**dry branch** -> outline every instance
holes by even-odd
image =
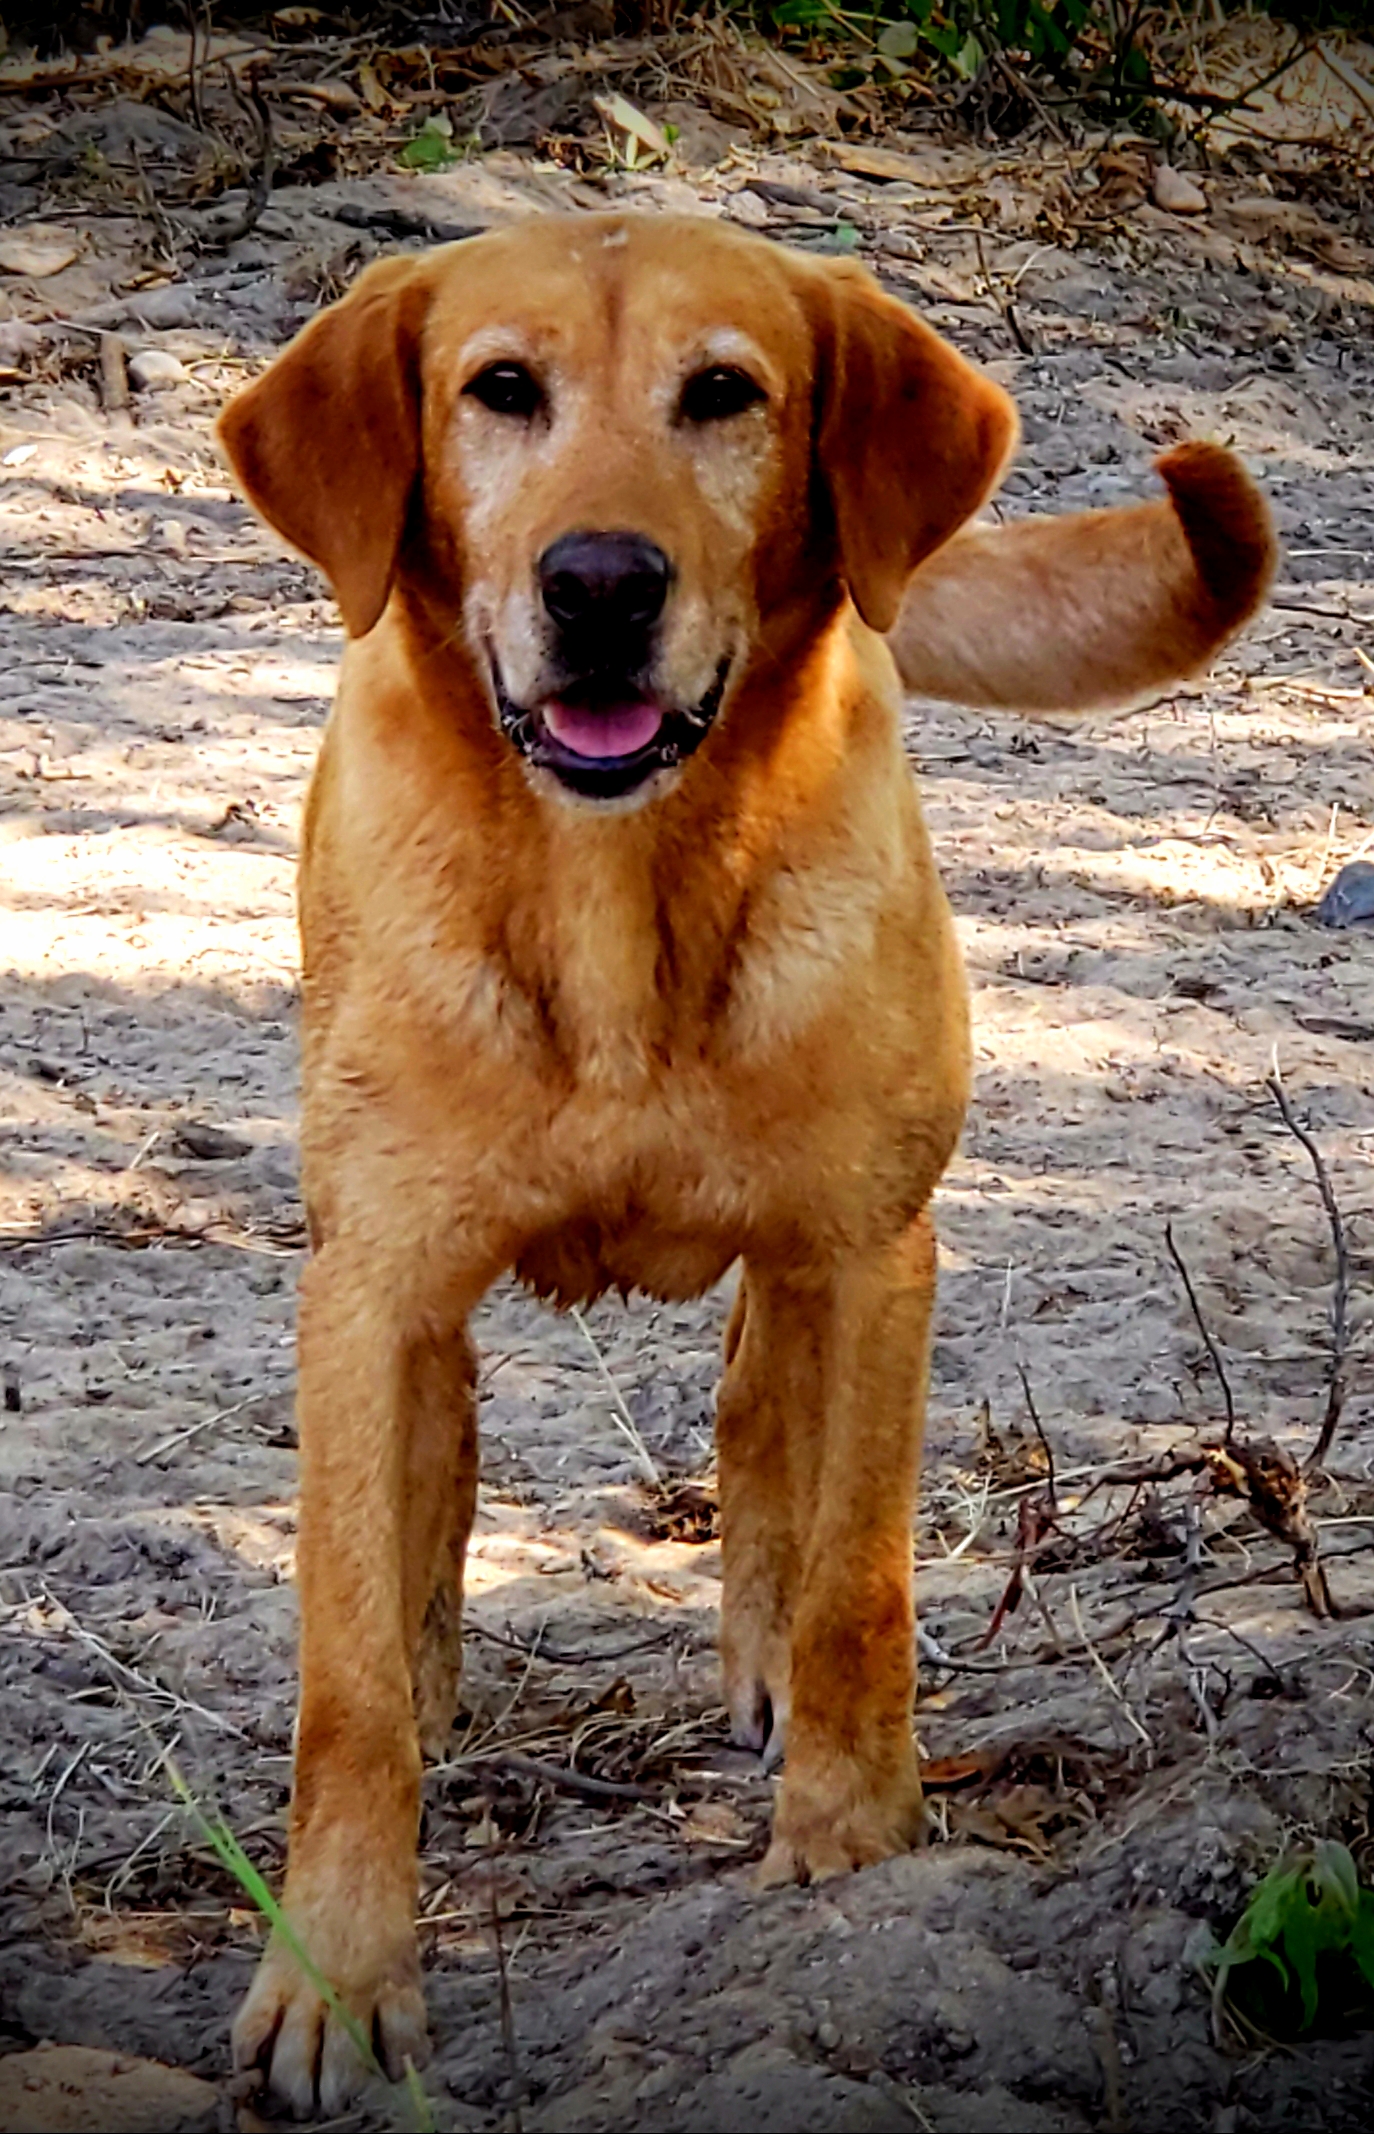
[[[269,105],[255,76],[247,74],[247,91],[242,87],[233,69],[225,61],[221,69],[227,85],[235,100],[254,123],[257,140],[257,163],[251,177],[245,205],[229,223],[213,227],[199,238],[203,249],[223,250],[239,241],[253,230],[269,202],[276,159],[275,142]]]
[[[1235,1408],[1231,1390],[1222,1359],[1205,1321],[1185,1263],[1175,1243],[1171,1223],[1166,1223],[1164,1235],[1167,1248],[1181,1278],[1198,1330],[1206,1348],[1221,1388],[1227,1416],[1227,1422],[1224,1441],[1229,1444],[1233,1436],[1235,1423]]]
[[[1306,1464],[1309,1471],[1321,1467],[1330,1451],[1345,1403],[1345,1370],[1349,1341],[1348,1310],[1348,1250],[1342,1216],[1321,1151],[1312,1136],[1298,1123],[1284,1087],[1275,1051],[1273,1069],[1265,1084],[1274,1098],[1284,1122],[1310,1159],[1330,1226],[1336,1264],[1331,1313],[1331,1350],[1328,1372],[1326,1408],[1319,1435]]]

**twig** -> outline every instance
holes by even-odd
[[[134,142],[131,151],[146,211],[160,240],[165,260],[175,272],[180,273],[180,260],[177,248],[175,226],[160,204],[145,167],[138,146]]]
[[[188,78],[188,98],[193,121],[199,132],[207,132],[201,86],[201,72],[199,64],[198,39],[201,26],[201,8],[198,0],[182,0],[189,33]],[[211,40],[209,20],[206,20],[207,58]]]
[[[1294,47],[1284,59],[1250,83],[1238,94],[1227,96],[1204,92],[1190,92],[1179,87],[1152,82],[1148,93],[1163,101],[1178,102],[1202,111],[1204,119],[1222,116],[1232,111],[1248,108],[1250,99],[1263,89],[1270,86],[1317,49],[1316,40],[1302,40]]]
[[[522,2086],[516,2042],[512,2000],[502,1934],[493,1849],[489,1864],[488,1894],[491,1928],[498,1971],[501,2032],[508,2068],[510,2092],[509,2122],[513,2134],[523,2134],[522,2112]]]
[[[1331,1346],[1325,1414],[1315,1446],[1306,1463],[1308,1471],[1321,1467],[1330,1451],[1345,1402],[1345,1368],[1349,1339],[1348,1316],[1348,1254],[1343,1221],[1326,1166],[1316,1141],[1297,1121],[1285,1091],[1275,1046],[1271,1073],[1266,1082],[1286,1126],[1309,1156],[1330,1227],[1336,1263],[1331,1313]]]
[[[1264,1652],[1230,1624],[1222,1620],[1206,1616],[1195,1616],[1194,1620],[1200,1628],[1210,1629],[1229,1637],[1250,1655],[1263,1669],[1270,1680],[1281,1685],[1283,1680],[1280,1671]]]
[[[275,168],[275,143],[269,106],[254,75],[249,71],[247,94],[227,61],[221,64],[224,77],[234,99],[253,121],[256,129],[258,158],[244,207],[229,223],[210,227],[199,239],[203,249],[223,250],[242,239],[252,231],[269,202]]]
[[[1007,1616],[1016,1610],[1026,1589],[1026,1572],[1036,1555],[1042,1542],[1055,1531],[1057,1522],[1048,1502],[1046,1493],[1042,1488],[1036,1495],[1022,1497],[1019,1504],[1015,1554],[1011,1570],[988,1625],[974,1647],[978,1652],[988,1648]]]
[[[980,1661],[963,1659],[951,1653],[930,1633],[918,1624],[916,1633],[919,1653],[929,1664],[942,1670],[969,1673],[999,1673],[1005,1671],[1010,1663],[1006,1661]]]
[[[1271,595],[1269,601],[1271,607],[1287,612],[1301,613],[1322,619],[1346,622],[1360,622],[1369,619],[1351,613],[1348,609],[1338,609],[1330,606],[1310,603],[1279,595]]]
[[[130,400],[124,345],[119,335],[114,332],[102,332],[99,337],[101,398],[104,412],[110,416],[128,411]]]
[[[654,1789],[628,1782],[601,1780],[572,1768],[525,1756],[516,1752],[500,1751],[473,1758],[475,1764],[501,1770],[545,1784],[593,1802],[622,1801],[638,1803],[656,1801],[659,1796]]]
[[[1314,40],[1302,44],[1274,67],[1234,95],[1188,89],[1179,84],[1160,80],[1152,76],[1131,88],[1132,95],[1160,103],[1175,103],[1201,112],[1204,120],[1249,108],[1249,99],[1297,65],[1317,47]],[[1044,100],[1047,109],[1080,107],[1102,99],[1113,101],[1114,91],[1111,84],[1085,84],[1072,93]]]
[[[1037,350],[1020,323],[1014,304],[1010,299],[999,296],[986,262],[981,229],[974,228],[974,237],[980,268],[989,299],[999,311],[1018,350],[1028,356],[1034,356]]]
[[[1046,1458],[1047,1466],[1046,1495],[1050,1512],[1057,1515],[1058,1505],[1054,1456],[1035,1404],[1027,1371],[1022,1363],[1018,1361],[1016,1367],[1029,1415]]]
[[[1124,109],[1127,99],[1125,75],[1128,62],[1149,0],[1137,0],[1134,8],[1127,21],[1118,30],[1114,40],[1112,101],[1118,110]]]
[[[1179,1647],[1187,1672],[1187,1687],[1201,1717],[1210,1748],[1215,1746],[1219,1730],[1217,1714],[1213,1710],[1207,1696],[1207,1674],[1212,1663],[1206,1660],[1196,1660],[1189,1649],[1186,1627],[1181,1625],[1179,1629]],[[1224,1687],[1229,1679],[1224,1670],[1217,1666]]]
[[[1324,42],[1319,42],[1316,48],[1322,60],[1331,71],[1355,97],[1369,115],[1374,118],[1374,91],[1347,64],[1342,58],[1332,52]]]
[[[1120,1705],[1133,1730],[1147,1746],[1152,1746],[1152,1737],[1135,1713],[1124,1692],[1089,1637],[1083,1622],[1076,1587],[1071,1583],[1069,1587],[1070,1608],[1081,1643],[1112,1696]]]
[[[638,1639],[601,1651],[578,1651],[541,1645],[535,1648],[514,1637],[498,1633],[469,1620],[466,1626],[467,1633],[548,1665],[589,1665],[604,1661],[609,1662],[644,1651],[660,1648],[665,1638],[674,1635],[668,1627],[649,1637]]]
[[[1164,1625],[1145,1657],[1152,1658],[1170,1639],[1176,1639],[1187,1674],[1187,1686],[1201,1717],[1210,1746],[1216,1742],[1219,1723],[1206,1695],[1206,1678],[1209,1662],[1196,1660],[1189,1647],[1189,1629],[1195,1621],[1195,1596],[1201,1561],[1201,1530],[1198,1509],[1198,1489],[1196,1485],[1185,1500],[1184,1511],[1186,1539],[1183,1570],[1173,1599],[1163,1611]]]
[[[1036,93],[1026,76],[1013,70],[1001,51],[994,49],[990,56],[993,65],[1002,78],[1005,86],[1014,98],[1024,99],[1061,145],[1067,145],[1067,136],[1053,115]]]
[[[241,1741],[248,1739],[243,1731],[223,1716],[174,1691],[167,1686],[120,1661],[105,1643],[81,1625],[66,1605],[57,1599],[43,1583],[38,1589],[60,1628],[93,1653],[115,1678],[143,1694],[171,1705],[174,1709],[191,1712],[217,1729],[228,1733]]]
[[[1174,1240],[1171,1224],[1166,1222],[1164,1234],[1167,1248],[1183,1283],[1194,1318],[1219,1382],[1225,1404],[1227,1423],[1223,1442],[1229,1444],[1233,1435],[1235,1423],[1235,1408],[1231,1390],[1220,1354],[1207,1327],[1186,1266]]]
[[[187,1427],[172,1434],[134,1455],[135,1464],[148,1465],[172,1450],[196,1437],[206,1430],[234,1416],[269,1395],[256,1393],[245,1397],[227,1408],[212,1412]]]
[[[1022,1589],[1038,1613],[1053,1645],[1061,1655],[1065,1651],[1048,1606],[1029,1568],[1023,1568],[1021,1574]]]
[[[592,1353],[613,1405],[612,1419],[630,1444],[647,1479],[656,1489],[662,1486],[660,1473],[644,1442],[625,1401],[605,1362],[595,1338],[582,1313],[576,1306],[571,1306],[570,1314]]]

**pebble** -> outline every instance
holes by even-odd
[[[1155,170],[1153,182],[1153,195],[1155,203],[1161,208],[1176,214],[1193,215],[1206,213],[1208,204],[1205,192],[1187,173],[1178,170],[1166,163],[1160,163]]]
[[[130,381],[138,391],[159,390],[185,381],[189,375],[181,361],[166,351],[158,349],[146,349],[135,354],[129,359],[128,370]]]
[[[1374,919],[1374,863],[1357,859],[1346,864],[1328,886],[1314,914],[1317,924],[1334,929],[1347,929]]]
[[[207,1161],[229,1161],[251,1154],[254,1145],[242,1136],[205,1122],[188,1119],[177,1124],[173,1137],[179,1152],[195,1159]]]

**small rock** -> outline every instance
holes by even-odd
[[[1153,198],[1159,207],[1172,213],[1186,215],[1206,214],[1208,206],[1207,196],[1193,178],[1166,163],[1160,163],[1156,168],[1153,180]]]
[[[816,2042],[823,2051],[834,2052],[840,2045],[840,2034],[836,2025],[827,2019],[818,2024],[815,2033]]]
[[[55,275],[74,262],[83,251],[83,240],[78,233],[57,226],[34,223],[0,236],[0,271],[37,279]]]
[[[1328,887],[1315,911],[1315,920],[1322,926],[1342,930],[1374,920],[1374,863],[1358,859],[1342,867]]]
[[[205,1122],[186,1120],[176,1126],[174,1140],[179,1150],[195,1159],[209,1161],[224,1161],[237,1159],[252,1153],[252,1143],[240,1136]]]
[[[747,189],[741,189],[730,194],[725,204],[725,212],[730,219],[750,227],[760,228],[766,225],[770,219],[770,210],[763,200]]]
[[[129,378],[135,389],[142,391],[159,390],[184,382],[189,375],[181,361],[165,350],[149,349],[138,352],[130,358],[128,366]]]

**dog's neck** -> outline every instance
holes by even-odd
[[[627,809],[589,806],[534,778],[499,729],[477,661],[434,604],[403,587],[376,632],[356,649],[371,671],[368,685],[348,694],[362,716],[386,724],[378,742],[414,763],[413,792],[435,892],[480,912],[480,928],[507,978],[538,1010],[577,1073],[624,1084],[667,1057],[708,1046],[720,1018],[750,990],[781,1014],[791,978],[759,979],[770,956],[780,972],[812,972],[844,951],[854,913],[850,882],[873,879],[872,841],[854,804],[856,756],[870,758],[875,798],[902,771],[893,673],[884,647],[843,606],[751,665],[728,698],[717,727],[671,788]],[[839,819],[830,801],[842,771],[850,801]],[[451,847],[433,802],[439,795],[452,813]]]

